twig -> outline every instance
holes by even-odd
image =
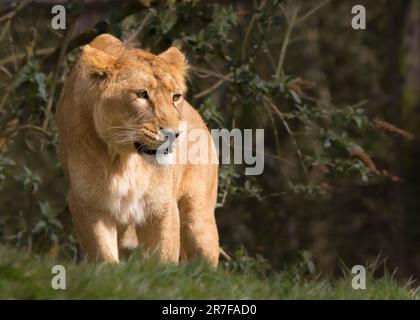
[[[24,0],[19,2],[15,9],[12,10],[12,11],[0,18],[0,23],[4,21],[6,21],[6,25],[4,26],[0,36],[0,42],[2,39],[10,28],[11,24],[11,20],[17,15],[20,10],[21,10],[26,6],[34,0]]]
[[[49,138],[53,135],[49,132],[40,127],[32,125],[22,125],[17,127],[16,127],[14,131],[23,131],[30,130],[38,132],[43,134]]]
[[[133,42],[138,36],[144,28],[148,22],[151,17],[152,17],[154,13],[153,12],[149,12],[144,18],[137,29],[132,33],[128,39],[127,38],[126,44],[129,44]]]
[[[268,114],[273,127],[275,139],[277,154],[280,155],[280,147],[279,136],[277,126],[274,118],[272,113],[266,105],[264,102],[263,105],[267,113]]]
[[[243,43],[242,48],[242,60],[244,60],[246,55],[246,45],[247,45],[250,34],[256,20],[258,14],[254,13],[248,26]]]
[[[7,100],[12,92],[17,81],[17,77],[18,73],[16,73],[16,75],[11,83],[5,90],[5,92],[3,92],[3,96],[0,102],[0,114],[2,111],[4,110],[2,110],[7,101]]]
[[[286,32],[281,49],[277,66],[276,75],[278,76],[283,68],[283,66],[285,59],[286,54],[292,32],[296,21],[299,9],[298,7],[294,7],[291,16],[286,15],[286,19],[288,23],[287,29]]]
[[[225,190],[222,197],[221,202],[216,204],[216,208],[219,207],[223,207],[227,199],[228,194],[230,185],[232,180],[230,175],[229,174],[227,178]]]
[[[214,77],[221,79],[215,83],[210,87],[199,93],[193,96],[194,100],[202,97],[210,93],[215,90],[223,84],[224,82],[229,81],[229,82],[233,80],[233,73],[230,73],[225,75],[209,70],[192,66],[190,66],[190,68],[193,72],[206,74],[206,75]]]
[[[20,10],[21,10],[30,3],[34,1],[32,0],[24,0],[19,2],[15,9],[0,18],[0,23],[4,21],[5,20],[10,20],[14,18]]]
[[[265,96],[264,95],[263,100],[264,100],[269,103],[269,104],[277,115],[278,115],[285,128],[289,135],[294,146],[295,146],[296,152],[300,161],[301,165],[303,169],[306,174],[308,173],[308,170],[304,162],[304,156],[299,147],[297,142],[295,138],[295,134],[290,128],[286,120],[285,121],[285,116],[276,106],[271,100],[269,97]]]
[[[250,35],[258,16],[260,10],[262,10],[266,4],[266,2],[267,1],[263,0],[258,8],[254,8],[258,11],[253,13],[251,20],[246,31],[242,46],[242,60],[244,60],[246,55],[246,48],[249,38]]]
[[[52,108],[54,101],[55,92],[57,87],[57,82],[60,70],[65,59],[65,55],[72,36],[74,31],[74,23],[70,22],[66,33],[64,37],[59,56],[56,63],[52,78],[52,83],[45,111],[42,127],[43,130],[47,130]],[[43,141],[41,144],[41,151],[43,148]]]
[[[9,30],[10,28],[11,23],[10,20],[8,20],[3,28],[3,29],[0,34],[0,42],[4,41],[3,40],[3,39]]]
[[[10,73],[8,69],[3,66],[0,65],[0,70],[4,72],[9,78],[13,78],[12,74]]]
[[[2,21],[7,21],[14,17],[15,13],[13,11],[11,12],[10,12],[0,18],[0,23],[4,22]]]
[[[294,28],[306,20],[323,7],[328,4],[332,0],[325,0],[306,13],[299,17],[298,16],[299,7],[293,7],[290,16],[288,12],[284,8],[283,6],[280,7],[285,15],[287,24],[287,28],[284,40],[282,45],[277,67],[276,75],[280,75],[280,73],[283,68],[285,58],[288,47],[291,42],[290,39]]]
[[[15,56],[11,55],[5,58],[1,59],[0,60],[0,66],[13,62],[14,59],[20,60],[26,57],[26,53],[17,53]],[[36,53],[39,55],[47,55],[52,53],[56,49],[51,47],[52,48],[44,48],[36,50]]]
[[[193,97],[194,99],[198,99],[205,96],[209,94],[221,86],[225,81],[224,79],[221,79],[214,84],[208,88],[199,93],[194,95]]]
[[[297,19],[296,24],[297,25],[301,23],[311,16],[319,10],[330,2],[332,1],[330,0],[326,0],[316,6],[305,14],[304,15]]]
[[[233,74],[231,73],[224,75],[211,70],[201,68],[193,66],[190,66],[190,68],[193,72],[200,73],[215,77],[221,79],[223,79],[227,81],[231,81],[232,79]]]
[[[282,162],[290,166],[295,167],[296,167],[296,164],[293,162],[285,158],[275,154],[273,154],[264,150],[264,152],[262,152],[254,148],[243,147],[242,151],[250,151],[254,153],[255,153],[255,155],[259,154],[265,156],[263,157],[267,156],[274,159]]]
[[[14,71],[16,72],[18,69],[18,62],[16,58],[16,52],[13,35],[11,30],[10,29],[9,36],[9,44],[11,52],[11,56],[13,57],[13,63]]]
[[[224,250],[222,247],[219,247],[220,253],[223,257],[229,261],[233,260],[232,259]]]
[[[257,14],[254,13],[248,26],[245,36],[242,46],[242,60],[246,59],[245,58],[246,52],[246,47],[250,34],[251,31],[255,22]]]
[[[273,55],[272,55],[266,40],[265,41],[265,36],[263,39],[264,50],[265,48],[264,52],[267,56],[275,72],[276,68],[276,65],[274,61]],[[260,33],[261,34],[267,33],[270,28],[270,26],[264,33],[264,31],[260,23],[258,21],[257,26]],[[271,27],[271,24],[270,25]]]

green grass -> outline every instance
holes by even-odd
[[[95,265],[87,263],[75,264],[71,262],[56,261],[46,257],[38,257],[13,249],[0,247],[0,299],[420,299],[419,290],[413,290],[408,283],[403,285],[398,283],[389,276],[375,280],[368,274],[367,290],[353,290],[351,286],[351,275],[330,282],[317,277],[304,276],[304,272],[298,267],[278,273],[271,272],[271,276],[262,276],[256,269],[255,264],[245,264],[231,272],[222,267],[215,271],[202,263],[191,263],[178,266],[161,266],[154,257],[146,259],[143,255],[137,255],[117,265]],[[63,264],[66,268],[67,290],[53,290],[51,286],[51,267],[56,264]]]

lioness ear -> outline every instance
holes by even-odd
[[[177,48],[175,47],[171,47],[159,55],[159,57],[171,64],[176,68],[178,72],[182,74],[182,76],[185,76],[188,66],[186,59],[182,52]]]
[[[89,45],[85,45],[83,50],[82,59],[83,64],[86,69],[89,73],[98,75],[103,77],[111,74],[114,70],[115,62],[116,62],[116,58],[100,50],[94,48]]]

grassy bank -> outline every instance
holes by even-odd
[[[177,266],[160,266],[155,258],[146,259],[139,254],[117,265],[94,265],[86,263],[76,264],[69,262],[58,261],[45,257],[36,257],[17,250],[0,246],[0,299],[7,299],[420,299],[419,290],[414,290],[412,285],[398,283],[389,276],[375,280],[368,274],[366,290],[353,290],[351,286],[351,275],[332,281],[322,280],[321,277],[312,277],[304,275],[301,268],[290,268],[290,270],[263,276],[255,265],[250,264],[229,270],[225,267],[213,270],[201,263],[193,263]],[[66,290],[54,290],[51,286],[52,273],[50,268],[58,263],[66,267]]]

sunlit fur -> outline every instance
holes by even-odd
[[[136,49],[128,49],[117,39],[110,35],[101,35],[84,47],[81,57],[66,80],[57,110],[57,124],[59,131],[59,157],[69,182],[69,206],[81,246],[88,259],[113,262],[119,261],[119,247],[126,245],[132,247],[137,241],[148,249],[157,249],[163,261],[177,262],[180,258],[202,257],[213,265],[217,265],[219,253],[218,237],[214,214],[217,192],[217,164],[195,165],[190,164],[160,165],[151,160],[153,156],[143,154],[135,148],[134,143],[141,143],[141,148],[155,150],[163,141],[159,129],[177,130],[180,121],[186,121],[189,127],[200,128],[207,131],[210,153],[215,154],[215,149],[207,129],[199,114],[182,98],[175,102],[172,95],[186,93],[185,79],[187,71],[187,64],[183,55],[177,48],[171,48],[159,55]],[[142,98],[141,90],[147,90],[147,99]]]

